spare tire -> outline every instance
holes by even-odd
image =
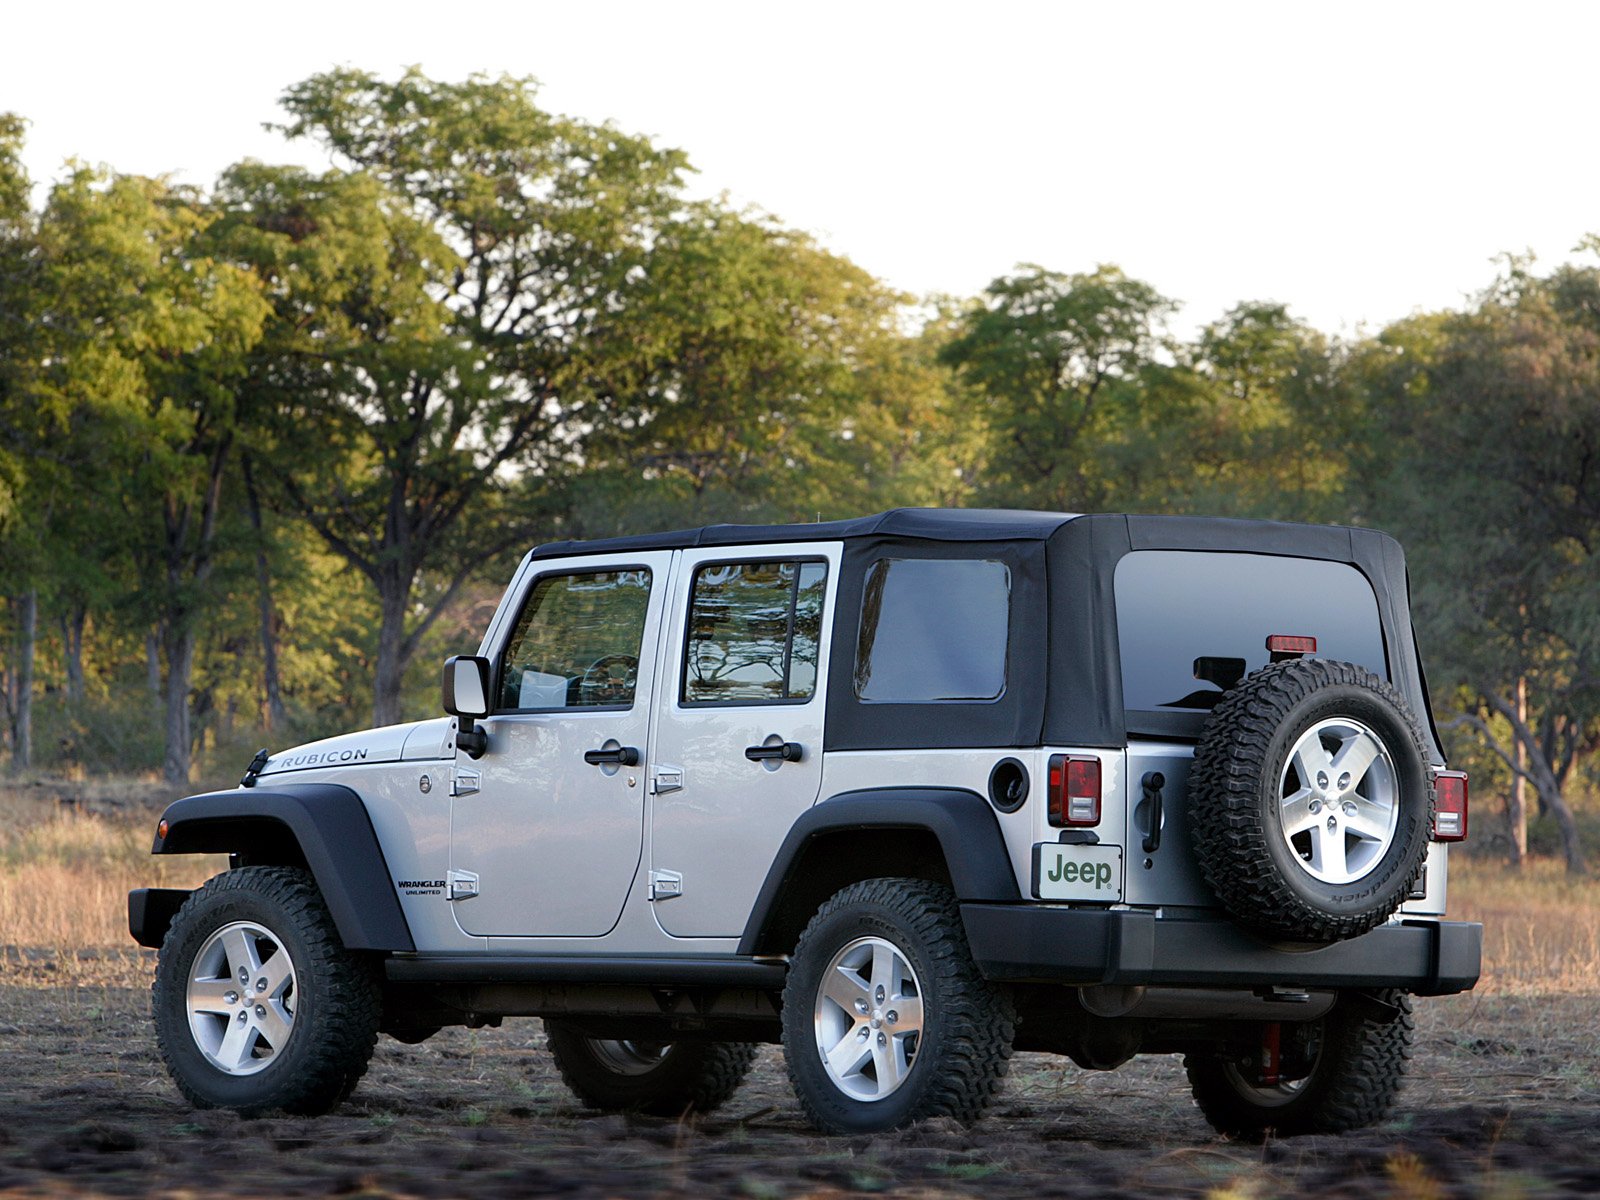
[[[1384,922],[1400,906],[1421,870],[1430,835],[1434,798],[1428,752],[1420,726],[1395,688],[1365,669],[1350,663],[1308,659],[1272,664],[1251,675],[1221,699],[1208,718],[1197,747],[1189,784],[1190,827],[1201,872],[1225,909],[1245,926],[1272,937],[1325,942],[1357,936]]]

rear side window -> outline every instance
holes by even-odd
[[[821,561],[762,561],[705,565],[696,570],[693,582],[681,700],[686,704],[749,704],[805,702],[815,695],[827,568]]]
[[[1316,637],[1316,657],[1357,663],[1385,679],[1389,678],[1376,595],[1365,576],[1352,565],[1330,561],[1234,553],[1152,550],[1129,553],[1117,565],[1114,584],[1125,706],[1128,710],[1181,711],[1210,710],[1228,686],[1269,662],[1266,639],[1274,634]]]
[[[854,677],[855,694],[865,703],[923,703],[993,701],[1005,691],[1010,605],[1010,571],[1003,562],[983,560],[885,559],[873,562],[866,575]]]

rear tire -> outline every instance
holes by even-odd
[[[710,1112],[730,1099],[752,1067],[757,1047],[751,1043],[699,1041],[665,1043],[591,1038],[566,1021],[546,1019],[547,1044],[563,1082],[585,1106],[605,1111],[640,1112],[674,1119],[687,1111]]]
[[[848,886],[825,903],[802,933],[793,956],[784,994],[783,1041],[791,1081],[805,1113],[822,1130],[839,1133],[878,1132],[940,1115],[974,1123],[1001,1092],[1012,1048],[1016,1015],[1008,992],[984,979],[972,959],[956,901],[949,887],[922,880],[883,877]]]
[[[1326,1017],[1306,1029],[1316,1046],[1303,1078],[1271,1085],[1259,1083],[1258,1068],[1233,1054],[1187,1054],[1184,1063],[1195,1101],[1210,1124],[1221,1134],[1246,1140],[1260,1140],[1271,1132],[1284,1137],[1318,1133],[1342,1133],[1375,1125],[1389,1113],[1400,1087],[1411,1052],[1414,1025],[1409,995],[1390,989],[1367,996],[1345,996]],[[1285,1038],[1292,1027],[1284,1025]]]

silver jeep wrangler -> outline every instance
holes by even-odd
[[[801,1106],[826,1131],[881,1131],[940,1114],[975,1121],[1000,1091],[1012,1049],[1060,1053],[1087,1069],[1112,1069],[1139,1053],[1182,1053],[1198,1106],[1217,1129],[1238,1136],[1352,1129],[1381,1119],[1393,1101],[1411,1047],[1411,997],[1468,990],[1479,976],[1481,926],[1444,921],[1447,843],[1466,835],[1466,777],[1445,769],[1411,629],[1403,554],[1392,538],[1366,530],[1215,519],[900,509],[856,520],[799,526],[726,526],[535,548],[517,570],[476,654],[445,664],[442,717],[258,756],[238,789],[177,800],[160,819],[154,853],[228,852],[231,868],[194,892],[144,888],[129,897],[133,937],[161,950],[153,1006],[160,1047],[177,1085],[195,1105],[311,1114],[335,1107],[359,1082],[379,1033],[418,1042],[445,1026],[540,1016],[560,1074],[588,1106],[674,1115],[727,1100],[763,1042],[781,1042]]]

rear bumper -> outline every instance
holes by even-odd
[[[1342,942],[1315,946],[1263,942],[1223,917],[1158,917],[1155,912],[971,903],[960,906],[975,961],[986,978],[999,981],[1075,984],[1149,984],[1251,987],[1396,987],[1418,995],[1447,995],[1471,989],[1481,973],[1481,924],[1408,919]]]

